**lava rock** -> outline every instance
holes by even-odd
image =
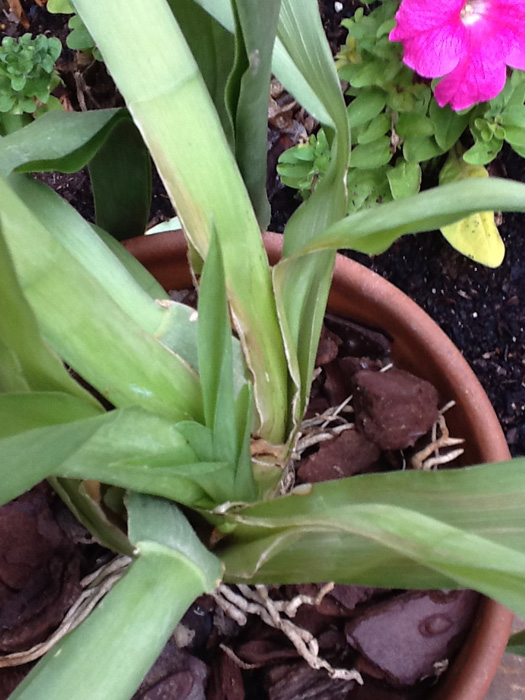
[[[384,333],[376,329],[373,329],[358,323],[329,314],[325,315],[325,324],[328,329],[340,337],[342,341],[339,350],[339,356],[366,357],[387,362],[390,361],[391,347],[391,339]]]
[[[330,677],[326,671],[313,669],[304,662],[299,662],[293,665],[278,666],[271,669],[267,674],[268,700],[308,700],[346,700],[351,689],[356,685],[355,681],[335,680]]]
[[[245,696],[244,685],[241,670],[237,663],[229,656],[222,651],[219,658],[214,661],[212,668],[212,674],[207,691],[207,700],[244,700]],[[172,697],[178,700],[178,696],[169,696]]]
[[[179,700],[206,700],[206,685],[208,673],[208,666],[199,659],[178,648],[172,637],[165,646],[161,654],[142,682],[132,700],[170,700],[175,697]]]
[[[438,393],[434,386],[404,370],[393,369],[380,373],[368,370],[359,371],[354,377],[354,403],[356,428],[383,450],[397,450],[413,446],[416,441],[430,430],[438,417]]]
[[[380,455],[380,450],[374,443],[369,441],[365,436],[353,429],[348,429],[333,439],[321,443],[318,451],[301,462],[297,472],[298,481],[304,483],[312,483],[349,477],[358,474],[372,471]]]
[[[416,687],[397,689],[390,687],[384,686],[364,676],[364,684],[356,686],[348,695],[347,700],[428,700],[431,690],[426,684],[421,688],[421,683]]]
[[[386,602],[371,607],[361,615],[348,622],[345,629],[348,643],[362,655],[364,663],[356,665],[359,669],[396,686],[410,686],[425,678],[436,674],[436,664],[450,657],[458,648],[473,616],[479,596],[471,591],[425,591],[403,593]]]
[[[338,349],[342,342],[342,340],[335,334],[330,331],[327,327],[323,325],[318,348],[316,360],[316,366],[323,366],[333,361],[337,357]]]
[[[54,496],[48,487],[42,484],[0,508],[0,653],[5,654],[26,649],[46,639],[62,620],[66,612],[80,593],[80,556],[70,540],[58,525],[51,507]]]

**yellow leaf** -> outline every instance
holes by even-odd
[[[441,228],[442,234],[456,250],[479,263],[492,268],[498,267],[502,263],[505,253],[505,247],[495,223],[493,212],[488,211],[474,214],[458,222]],[[462,159],[461,154],[454,149],[450,154],[440,174],[440,185],[469,178],[484,178],[489,177],[487,170],[482,166],[468,164]]]
[[[493,268],[497,267],[502,263],[505,253],[505,247],[494,221],[494,212],[482,212],[470,216],[456,223],[443,227],[441,231],[443,235],[453,247],[464,255],[483,265]]]

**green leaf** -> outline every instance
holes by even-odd
[[[93,230],[111,251],[131,276],[150,297],[154,299],[162,299],[165,295],[165,291],[161,286],[142,264],[132,255],[115,238],[99,227],[92,225]],[[191,354],[194,362],[196,355],[196,351]],[[185,353],[179,352],[184,357],[186,357]],[[194,363],[189,358],[190,364]],[[194,346],[196,349],[196,341]],[[172,349],[175,349],[175,344]]]
[[[194,0],[168,0],[170,8],[178,23],[197,63],[221,121],[222,126],[232,150],[235,150],[233,120],[225,101],[226,85],[233,65],[235,46],[233,35],[216,20]],[[230,2],[228,1],[228,8],[231,14]]]
[[[219,560],[204,546],[178,507],[166,500],[131,492],[126,501],[129,526],[129,539],[138,546],[139,557],[143,543],[156,543],[173,551],[193,564],[195,569],[199,570],[202,578],[203,591],[211,592],[216,588],[222,577],[222,567]]]
[[[69,0],[48,0],[46,8],[50,13],[60,13],[69,14],[74,12],[74,9],[71,4]]]
[[[212,507],[231,499],[234,465],[221,462],[200,460],[184,435],[169,418],[163,418],[138,407],[130,407],[115,410],[105,414],[60,425],[49,425],[0,439],[0,503],[5,503],[21,494],[43,479],[51,476],[95,480],[123,488],[173,499],[190,506]]]
[[[509,143],[514,146],[525,147],[525,129],[521,126],[516,126],[506,125],[504,129],[504,139]]]
[[[384,114],[381,114],[375,118],[368,124],[366,128],[360,129],[356,139],[359,144],[368,144],[377,140],[391,130],[391,121],[388,115]]]
[[[411,162],[422,162],[441,155],[443,151],[437,144],[433,136],[428,136],[408,135],[403,144],[403,154],[406,161]]]
[[[521,104],[522,105],[510,107],[504,110],[501,118],[501,122],[504,127],[511,126],[525,128],[525,106]]]
[[[233,4],[236,21],[236,60],[228,84],[228,93],[235,96],[231,109],[233,115],[235,139],[235,156],[252,202],[261,229],[267,228],[270,218],[270,209],[266,194],[267,132],[267,109],[271,72],[272,52],[277,29],[281,0],[268,0],[264,3],[255,3],[251,0],[234,0]]]
[[[463,159],[468,163],[472,165],[485,165],[491,162],[497,155],[502,148],[503,142],[494,138],[487,142],[480,140],[476,140],[475,144],[463,154]]]
[[[60,360],[43,340],[34,314],[26,300],[21,286],[16,275],[0,224],[0,297],[2,301],[2,312],[0,316],[0,392],[14,391],[18,392],[35,391],[58,392],[69,394],[71,399],[85,406],[84,410],[91,414],[100,409],[98,402],[94,399],[74,381],[62,364]]]
[[[492,597],[522,615],[525,611],[525,514],[521,506],[525,492],[525,459],[463,469],[432,472],[405,471],[361,476],[318,484],[301,488],[301,492],[244,508],[224,518],[236,528],[221,544],[219,553],[226,567],[225,579],[229,581],[293,583],[330,580],[347,584],[402,588],[472,588]]]
[[[525,656],[525,633],[523,631],[512,635],[509,640],[505,652],[515,654],[521,656]]]
[[[387,136],[382,136],[372,142],[355,146],[352,150],[350,158],[350,163],[352,168],[365,169],[373,169],[380,168],[388,163],[392,157],[392,153],[390,149],[390,138]]]
[[[63,424],[100,415],[102,409],[93,404],[74,395],[55,391],[36,391],[29,393],[12,393],[0,394],[0,439],[26,431],[46,426]]]
[[[196,372],[180,357],[163,346],[156,336],[170,310],[157,303],[137,285],[87,223],[63,200],[40,183],[30,180],[25,175],[10,176],[9,182],[0,177],[0,190],[2,202],[1,222],[22,288],[37,317],[42,334],[57,353],[87,381],[116,405],[142,404],[178,419],[200,418],[202,409],[200,386]]]
[[[270,273],[258,226],[243,183],[218,118],[191,53],[165,0],[151,0],[148,5],[148,23],[142,22],[142,0],[119,0],[103,6],[86,0],[75,0],[75,7],[93,36],[149,148],[176,209],[192,248],[203,261],[206,257],[213,228],[220,240],[228,286],[228,297],[237,331],[249,366],[254,376],[255,398],[259,422],[258,432],[270,441],[281,442],[287,413],[287,380],[286,361],[271,286]],[[153,61],[148,71],[143,71],[143,57],[146,53]],[[265,379],[266,372],[272,376],[271,386]],[[210,144],[214,145],[210,159]]]
[[[440,186],[407,198],[382,205],[369,211],[357,212],[332,225],[322,234],[298,251],[297,255],[303,255],[314,250],[348,248],[370,254],[384,252],[396,239],[405,234],[437,229],[480,211],[489,209],[496,211],[525,211],[525,185],[512,181],[496,178],[478,179]]]
[[[232,337],[226,298],[226,285],[220,245],[216,235],[213,234],[201,277],[199,297],[199,364],[206,425],[213,431],[216,454],[213,456],[216,460],[235,462],[237,455],[237,432],[234,399],[232,353]]]
[[[413,113],[405,113],[400,115],[396,125],[396,131],[400,137],[405,138],[412,136],[420,136],[422,137],[434,135],[435,128],[431,119],[422,115]]]
[[[401,159],[396,162],[395,167],[387,171],[387,176],[391,191],[394,199],[400,199],[408,196],[418,194],[421,183],[421,169],[418,163],[409,163]]]
[[[75,172],[86,165],[106,138],[108,134],[119,120],[125,118],[125,112],[120,109],[111,109],[82,112],[49,112],[27,126],[7,136],[0,141],[0,172],[6,175],[15,169],[25,172],[57,171],[62,172]]]
[[[150,538],[137,541],[137,558],[123,577],[82,625],[64,638],[31,672],[12,696],[15,700],[67,700],[73,697],[88,697],[92,700],[129,700],[170,637],[176,625],[194,599],[203,593],[212,591],[220,580],[221,570],[219,561],[202,546],[197,537],[175,506],[161,501],[133,496],[130,500],[129,509],[133,532]],[[145,518],[154,522],[155,528],[144,525]]]
[[[505,247],[495,223],[493,211],[483,211],[472,215],[455,223],[441,228],[441,232],[453,247],[464,255],[488,267],[497,267],[502,263],[505,252]],[[467,163],[452,151],[439,175],[440,184],[452,183],[471,178],[489,178],[489,173],[481,166],[474,166]]]
[[[95,43],[81,19],[78,15],[74,15],[68,22],[68,26],[71,30],[66,40],[66,43],[69,49],[84,51],[88,53],[92,53],[95,47]]]
[[[470,116],[470,112],[459,113],[454,111],[447,105],[441,108],[433,98],[429,110],[429,115],[434,125],[434,136],[439,147],[445,152],[450,150],[456,143],[466,128],[468,124]]]
[[[387,175],[390,170],[390,165],[379,169],[371,170],[366,170],[350,169],[348,175],[347,181],[348,189],[348,202],[347,213],[350,213],[369,208],[385,202],[391,201],[392,197],[391,190]]]
[[[316,0],[282,0],[278,36],[288,55],[321,103],[328,115],[325,130],[331,149],[331,158],[329,168],[311,196],[290,219],[284,233],[284,255],[290,255],[329,224],[343,216],[346,209],[346,195],[345,180],[348,161],[349,139],[348,120],[338,78],[324,33]],[[273,284],[281,329],[286,346],[289,371],[292,379],[289,389],[290,400],[293,406],[293,414],[288,428],[293,432],[301,419],[309,392],[321,326],[330,283],[334,258],[331,252],[300,261],[294,260],[282,261],[273,269]]]
[[[131,120],[122,119],[114,127],[89,164],[89,169],[95,204],[96,223],[118,240],[122,240],[144,234],[149,216],[151,201],[151,163],[148,151],[138,130]]]
[[[347,109],[348,120],[351,127],[356,127],[365,124],[373,119],[381,113],[386,103],[386,93],[380,88],[370,87],[372,88],[363,89],[358,96],[351,101]]]

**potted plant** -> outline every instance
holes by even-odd
[[[524,613],[521,495],[525,486],[522,460],[449,471],[366,475],[277,497],[280,480],[298,435],[310,390],[317,348],[337,247],[380,252],[399,236],[445,225],[480,209],[524,210],[525,185],[493,179],[450,185],[371,210],[344,217],[349,124],[314,0],[277,0],[267,4],[150,1],[148,25],[142,24],[139,0],[121,0],[104,5],[78,0],[73,4],[96,42],[130,110],[48,115],[0,141],[0,265],[5,314],[1,316],[2,372],[0,462],[2,503],[16,497],[46,477],[100,541],[132,557],[127,572],[81,626],[65,637],[32,671],[13,698],[130,698],[190,603],[203,592],[214,591],[221,581],[261,584],[328,580],[404,588],[472,588]],[[281,262],[269,267],[259,230],[268,217],[264,191],[266,101],[272,59],[274,71],[325,125],[335,155],[321,184],[286,226]],[[124,238],[131,209],[134,233],[142,230],[149,168],[144,143],[154,159],[184,227],[193,275],[199,284],[199,312],[167,299],[161,287],[108,233]],[[94,228],[44,186],[24,176],[23,171],[77,168],[90,161],[99,224]],[[115,407],[108,411],[67,373],[63,361]],[[214,57],[235,57],[228,76]],[[388,555],[388,577],[382,570],[378,550]],[[127,527],[121,530],[109,512],[126,517]]]

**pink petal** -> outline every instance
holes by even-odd
[[[453,70],[465,53],[465,42],[468,37],[464,26],[460,20],[460,13],[464,0],[443,0],[439,2],[432,0],[404,0],[396,16],[396,26],[390,34],[390,41],[403,41],[404,53],[404,62],[419,74],[425,77],[439,77]]]
[[[441,107],[450,104],[451,108],[457,111],[465,109],[475,104],[494,98],[503,90],[506,80],[506,67],[503,62],[491,63],[490,61],[480,60],[480,54],[476,54],[461,62],[452,72],[445,76],[435,88],[435,99]]]
[[[506,49],[506,63],[513,68],[525,70],[525,3],[521,0],[492,0],[494,4],[491,8],[491,20],[495,28],[505,45]]]
[[[459,21],[460,12],[465,0],[442,0],[438,3],[434,0],[404,0],[395,16],[397,25],[393,31],[396,35],[395,41],[412,37],[418,34],[438,28],[452,21]]]
[[[429,78],[441,77],[454,69],[467,52],[468,38],[463,25],[450,24],[412,38],[408,38],[403,41],[403,59],[406,64],[421,76]]]

